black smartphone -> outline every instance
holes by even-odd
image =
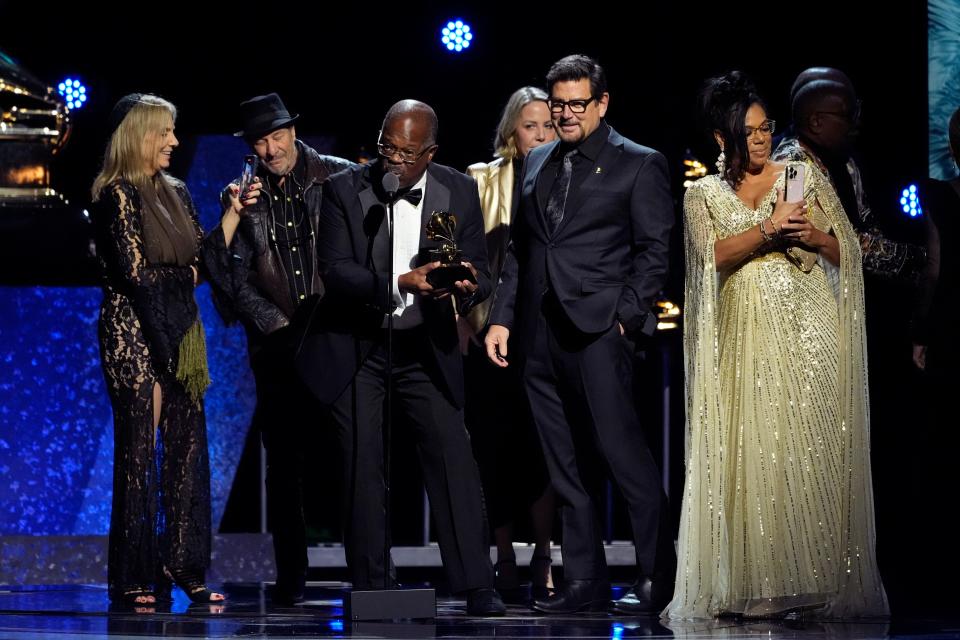
[[[259,159],[257,155],[249,154],[244,156],[243,165],[239,187],[238,198],[243,201],[246,193],[255,178]]]

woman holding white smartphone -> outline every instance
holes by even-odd
[[[663,614],[674,620],[721,616],[780,617],[798,613],[842,618],[887,615],[888,605],[875,560],[875,538],[869,448],[862,269],[858,239],[827,179],[813,167],[797,163],[780,164],[770,161],[774,125],[749,79],[737,71],[707,81],[701,105],[709,130],[721,149],[720,172],[695,182],[686,193],[684,208],[687,275],[685,335],[687,418],[686,484],[683,497],[675,597]]]

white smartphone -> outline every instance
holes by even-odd
[[[805,165],[798,164],[796,165],[788,165],[785,170],[786,171],[785,182],[785,202],[797,202],[803,199],[803,194]]]

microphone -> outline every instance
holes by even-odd
[[[381,184],[388,198],[391,202],[395,199],[397,191],[399,190],[399,180],[398,176],[391,172],[388,171],[384,173]]]

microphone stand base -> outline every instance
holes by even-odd
[[[350,591],[344,595],[343,601],[344,621],[351,621],[418,619],[432,619],[436,617],[436,594],[433,588],[427,589],[397,589]]]

